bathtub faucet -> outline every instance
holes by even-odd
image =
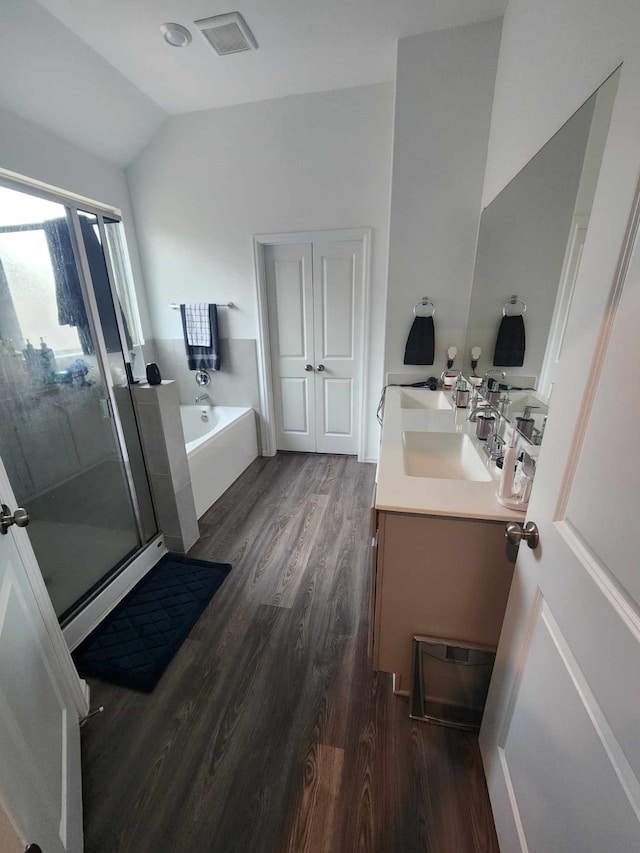
[[[195,400],[196,406],[204,401],[208,401],[210,404],[210,398],[208,393],[205,393],[195,397]]]

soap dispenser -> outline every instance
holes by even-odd
[[[515,427],[511,427],[503,460],[502,474],[496,498],[498,502],[504,507],[516,509],[523,509],[522,499],[514,493],[514,484],[515,470],[517,459],[517,451],[516,447],[517,437],[517,432]]]
[[[460,372],[456,382],[454,400],[455,398],[455,404],[457,408],[467,408],[469,403],[470,392],[466,381]]]
[[[534,418],[531,415],[531,410],[539,408],[538,406],[525,406],[525,407],[521,415],[516,418],[516,427],[525,437],[531,440],[535,424]]]

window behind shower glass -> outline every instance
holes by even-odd
[[[145,370],[143,346],[145,342],[140,317],[124,230],[122,222],[105,217],[104,221],[106,238],[106,246],[111,266],[115,286],[127,333],[127,340],[130,345],[130,353],[133,374],[135,378],[144,378]]]

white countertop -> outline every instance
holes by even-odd
[[[415,408],[402,408],[400,404],[402,388],[388,387],[386,395],[381,445],[377,476],[376,508],[381,510],[420,514],[504,521],[523,521],[525,513],[503,507],[495,500],[501,472],[482,450],[483,443],[475,437],[476,424],[467,421],[472,408],[463,409],[439,410]],[[466,433],[472,440],[491,480],[484,482],[411,476],[405,473],[402,435],[404,431]],[[433,391],[411,389],[412,394],[434,395]]]

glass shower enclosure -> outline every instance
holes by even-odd
[[[57,615],[64,625],[90,600],[158,533],[131,394],[132,366],[140,341],[132,339],[131,321],[123,311],[116,278],[123,264],[117,218],[87,204],[81,208],[64,198],[0,183],[0,454],[19,505],[28,510],[31,519],[27,530]]]

